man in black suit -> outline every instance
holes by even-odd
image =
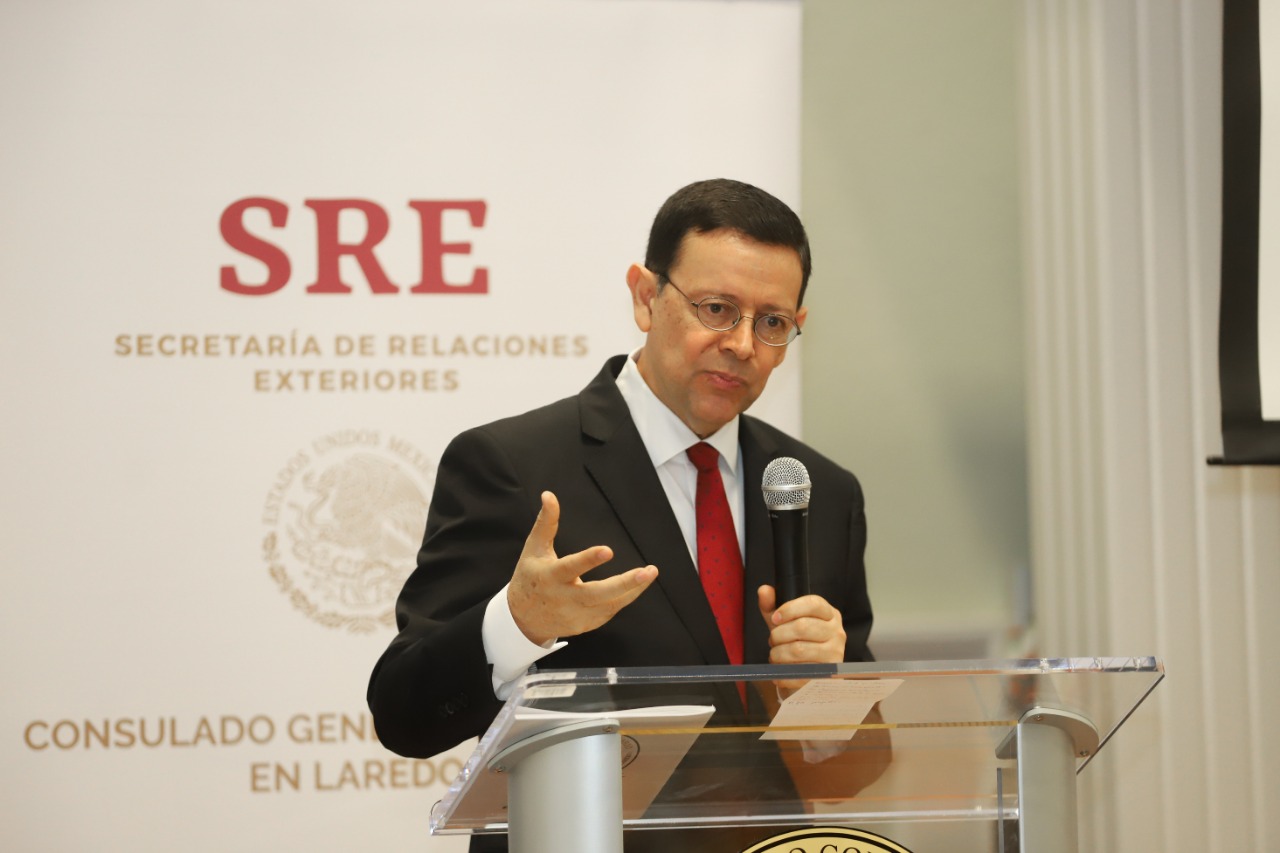
[[[690,184],[669,198],[655,218],[644,265],[632,265],[626,274],[636,323],[647,338],[638,353],[613,358],[580,394],[528,413],[467,431],[452,441],[441,459],[418,565],[397,602],[398,635],[375,667],[367,693],[381,742],[400,754],[425,758],[484,732],[512,682],[534,662],[542,669],[763,663],[830,663],[871,659],[866,644],[872,621],[863,565],[866,531],[861,490],[854,476],[803,444],[743,412],[756,400],[806,319],[802,302],[811,267],[807,238],[798,217],[778,199],[750,185],[721,179]],[[699,577],[695,496],[698,473],[684,450],[703,441],[715,448],[745,571],[740,644],[724,639]],[[775,607],[772,533],[759,487],[764,466],[780,455],[803,461],[813,484],[809,547],[812,594]]]

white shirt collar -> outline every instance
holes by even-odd
[[[736,477],[739,457],[739,415],[735,417],[707,439],[701,439],[669,408],[657,397],[642,376],[635,361],[642,350],[637,349],[627,359],[615,382],[629,409],[638,431],[655,468],[659,468],[677,456],[684,458],[687,449],[702,440],[717,449],[730,472]]]

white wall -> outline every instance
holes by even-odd
[[[1221,451],[1216,375],[1220,166],[1220,2],[1121,0],[859,3],[806,0],[803,209],[815,243],[814,316],[804,335],[806,438],[860,474],[867,489],[871,537],[869,564],[880,638],[900,650],[904,636],[964,638],[975,633],[952,625],[1006,626],[1018,620],[1018,561],[1029,545],[1038,648],[1054,655],[1161,655],[1169,668],[1166,680],[1082,777],[1082,850],[1280,850],[1280,740],[1266,713],[1280,697],[1268,657],[1280,638],[1280,470],[1210,468],[1204,459]]]
[[[803,411],[806,439],[857,473],[868,495],[870,585],[877,617],[872,643],[879,657],[982,657],[1008,626],[1019,623],[1028,550],[1016,98],[1016,5],[1014,0],[907,0],[893,3],[808,0],[805,5],[802,207],[815,252],[810,321],[801,340],[805,355]]]

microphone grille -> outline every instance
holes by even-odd
[[[803,463],[791,457],[779,457],[768,464],[764,471],[762,487],[765,503],[769,509],[797,509],[807,507],[810,500],[811,485],[809,475]]]

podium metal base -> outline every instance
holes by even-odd
[[[1025,712],[1011,736],[996,750],[1000,758],[1016,758],[1018,762],[1019,853],[1078,853],[1076,760],[1093,754],[1100,744],[1096,728],[1084,717],[1061,709],[1037,707]]]
[[[621,743],[617,720],[593,720],[564,726],[515,743],[495,757],[488,766],[493,772],[508,773],[508,833],[510,853],[623,853],[622,818]]]

